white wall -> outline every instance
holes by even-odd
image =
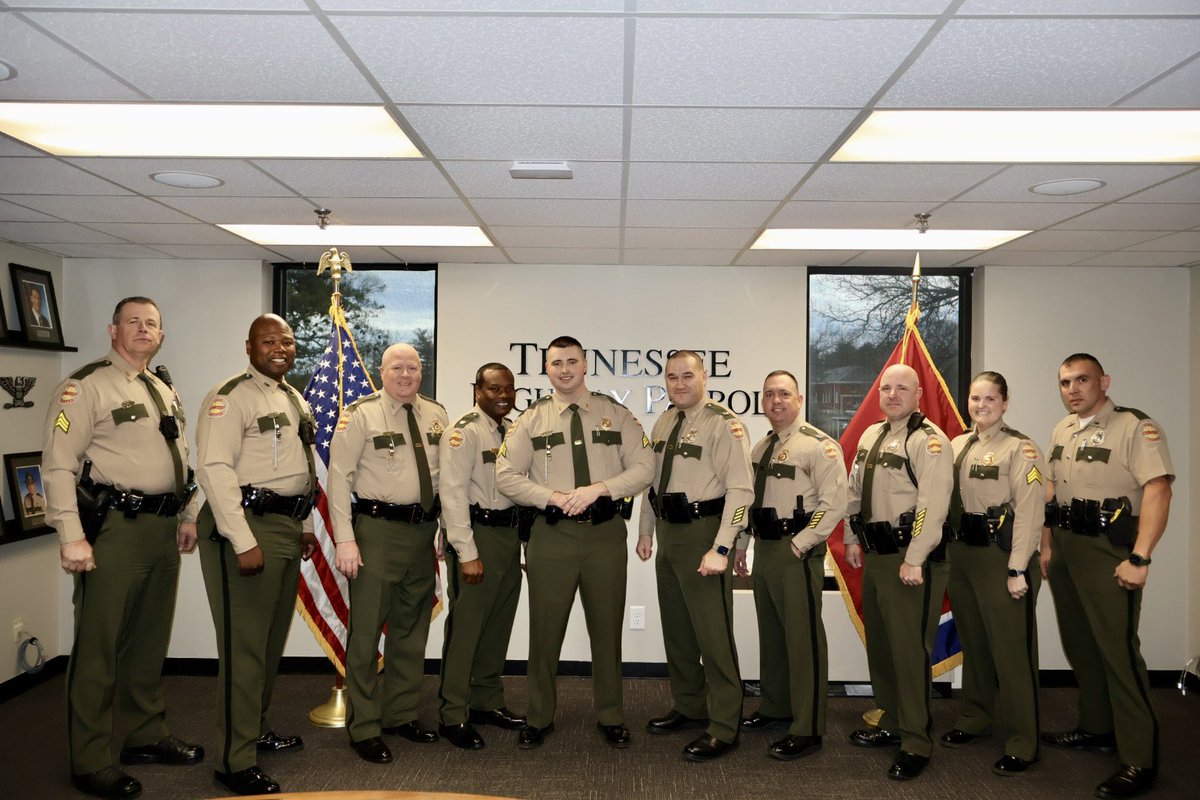
[[[59,585],[56,575],[60,575],[57,537],[52,533],[35,538],[4,544],[0,549],[0,683],[22,673],[17,665],[18,644],[12,640],[12,622],[19,617],[28,632],[42,642],[47,660],[68,651],[60,642]],[[48,398],[59,381],[63,358],[72,354],[0,346],[0,376],[35,376],[36,384],[27,398],[36,404],[31,408],[0,409],[0,453],[40,451]],[[53,276],[60,304],[64,295],[62,259],[0,242],[0,294],[3,298],[4,314],[10,328],[18,328],[18,321],[7,264],[16,263],[49,271]],[[11,520],[15,514],[6,479],[0,478],[3,485],[3,517]],[[67,345],[74,344],[74,328],[68,322],[66,310],[59,306]],[[0,403],[13,400],[7,393],[1,393]]]
[[[983,314],[974,370],[990,369],[1004,373],[1010,385],[1009,423],[1046,447],[1052,428],[1065,414],[1056,385],[1057,369],[1064,357],[1075,352],[1091,352],[1113,378],[1109,396],[1119,405],[1138,408],[1154,417],[1165,429],[1176,473],[1169,526],[1153,557],[1150,578],[1144,594],[1140,632],[1143,653],[1151,669],[1179,669],[1188,656],[1188,586],[1197,583],[1197,572],[1189,569],[1189,556],[1198,546],[1188,535],[1192,501],[1193,432],[1189,411],[1197,404],[1189,389],[1188,342],[1194,342],[1195,308],[1188,308],[1192,280],[1188,270],[1165,268],[988,267],[984,269],[980,289]],[[1038,605],[1041,668],[1066,669],[1048,586],[1044,586]]]
[[[1187,625],[1187,654],[1200,655],[1200,541],[1193,532],[1189,538]],[[1193,267],[1190,271],[1190,315],[1189,350],[1190,398],[1189,407],[1195,409],[1200,400],[1200,267]],[[1189,498],[1200,498],[1200,425],[1193,425],[1189,444],[1190,464],[1192,468],[1190,482],[1178,482],[1174,490],[1178,493],[1186,493]],[[1174,518],[1181,522],[1184,536],[1191,532],[1200,531],[1200,499],[1191,502],[1190,518],[1176,511]]]

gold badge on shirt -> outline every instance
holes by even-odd
[[[886,445],[887,451],[893,453],[897,452],[899,448],[899,440],[893,440]]]
[[[440,434],[443,430],[440,421],[435,419],[432,423],[430,427],[430,432],[434,434]]]
[[[600,429],[606,431],[611,430],[612,426],[612,420],[606,417],[603,417],[600,423]]]
[[[990,451],[984,455],[980,461],[981,466],[992,466],[995,460],[995,456],[994,452]]]
[[[789,452],[785,449],[775,456],[774,460],[778,463],[785,463],[789,456]]]
[[[1105,438],[1105,434],[1103,430],[1098,430],[1092,435],[1090,440],[1093,445],[1099,445],[1103,443]]]
[[[684,442],[690,444],[694,442],[698,434],[698,430],[693,428],[686,433],[684,437]]]

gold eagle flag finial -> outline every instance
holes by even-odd
[[[349,273],[353,271],[351,260],[348,254],[333,247],[321,256],[318,266],[317,273],[319,277],[327,268],[331,273],[333,280],[333,293],[331,299],[330,314],[335,320],[339,320],[342,315],[340,303],[341,296],[340,289],[340,283],[343,272]]]

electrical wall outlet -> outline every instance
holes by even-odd
[[[12,624],[13,634],[13,641],[19,643],[25,631],[23,620],[19,617],[14,619]]]
[[[646,624],[646,610],[645,606],[630,606],[629,611],[629,624],[630,630],[645,630]]]

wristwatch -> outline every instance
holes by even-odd
[[[721,545],[714,545],[713,549],[720,555],[727,556],[730,551],[728,547]]]
[[[1149,566],[1152,560],[1148,557],[1144,557],[1135,552],[1136,553],[1131,553],[1127,560],[1135,566]]]
[[[1008,577],[1017,577],[1026,575],[1028,571],[1024,570],[1009,569],[1007,572]]]

